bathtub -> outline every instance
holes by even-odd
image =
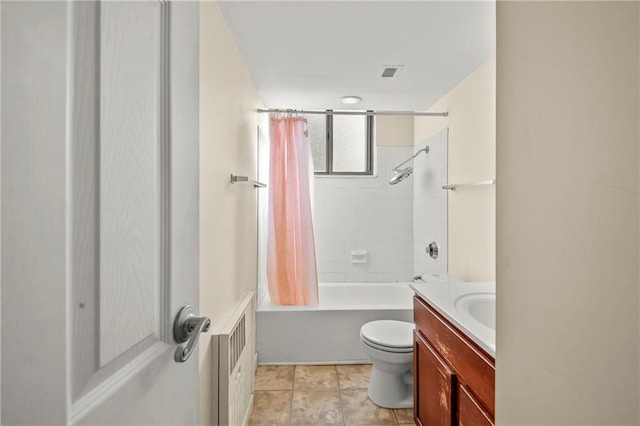
[[[412,298],[414,293],[407,283],[319,283],[319,306],[283,306],[272,304],[267,296],[259,305],[257,311],[257,342],[258,360],[259,364],[344,363],[370,362],[361,350],[359,333],[361,326],[367,322],[380,319],[391,319],[413,322]]]

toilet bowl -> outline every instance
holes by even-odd
[[[368,386],[368,396],[375,404],[387,408],[409,408],[413,406],[413,337],[414,323],[390,320],[379,320],[365,323],[360,330],[361,343],[363,351],[373,363],[372,371]]]

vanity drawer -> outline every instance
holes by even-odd
[[[445,361],[452,367],[459,379],[460,383],[470,388],[490,415],[494,417],[495,398],[494,394],[495,384],[495,373],[494,360],[452,324],[438,313],[420,298],[416,296],[414,300],[414,320],[417,329],[424,337],[438,352]]]

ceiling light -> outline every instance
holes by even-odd
[[[343,96],[341,99],[341,103],[344,104],[357,104],[361,102],[362,102],[362,98],[358,96]]]

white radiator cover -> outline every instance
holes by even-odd
[[[213,361],[213,382],[214,392],[212,404],[214,424],[221,426],[240,426],[248,424],[248,418],[253,400],[254,357],[255,351],[255,292],[247,292],[243,298],[239,301],[232,313],[220,327],[215,327],[212,335]]]

